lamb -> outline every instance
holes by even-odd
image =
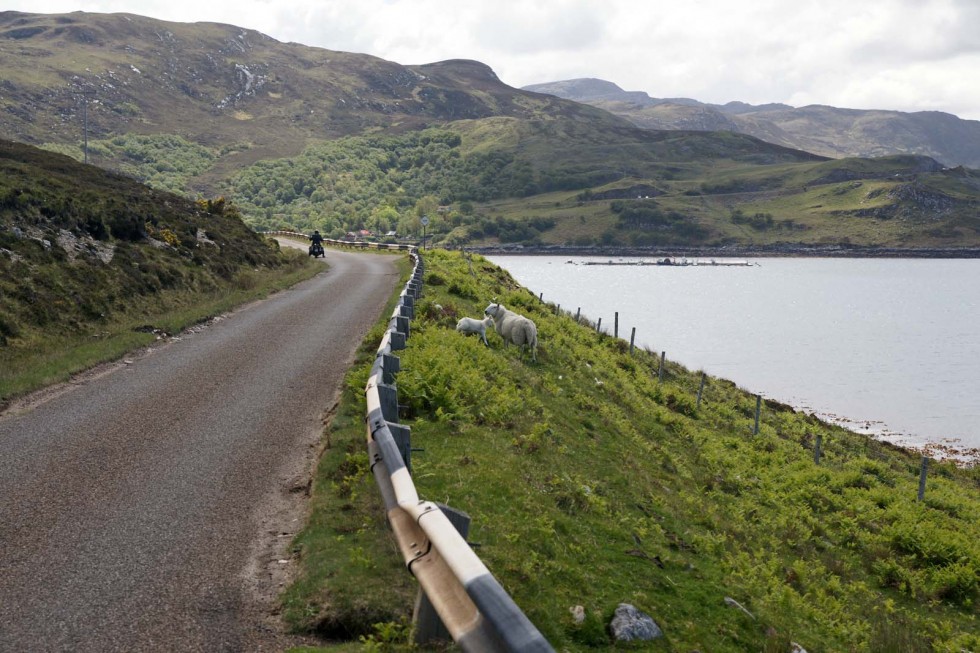
[[[505,345],[514,344],[518,346],[522,355],[526,345],[530,351],[532,361],[536,361],[537,332],[535,323],[528,318],[507,309],[499,303],[490,303],[483,312],[494,319],[494,325],[497,332],[503,338]]]
[[[464,317],[459,320],[456,326],[457,331],[464,334],[478,334],[486,346],[489,346],[486,336],[486,329],[494,323],[493,317],[488,316],[481,320],[477,320],[472,318]]]

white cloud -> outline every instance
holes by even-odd
[[[49,12],[90,11],[138,13],[168,20],[225,22],[261,31],[278,39],[337,50],[367,53],[408,65],[454,58],[478,59],[491,66],[503,81],[515,86],[579,77],[597,77],[659,97],[690,97],[704,101],[784,102],[796,105],[816,103],[845,107],[905,110],[941,110],[980,120],[980,86],[973,81],[980,66],[980,4],[977,0],[781,0],[694,0],[682,3],[671,0],[544,0],[534,3],[521,0],[297,0],[287,3],[265,0],[158,1],[92,0],[8,0],[6,9]]]

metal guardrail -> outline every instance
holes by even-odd
[[[417,300],[422,290],[424,263],[415,246],[324,240],[329,244],[367,248],[408,250],[415,263],[411,277],[402,291],[378,350],[365,388],[367,440],[371,468],[384,502],[386,515],[408,569],[416,578],[429,603],[454,641],[467,653],[519,652],[524,653],[553,653],[554,649],[520,609],[474,552],[440,505],[419,498],[409,470],[410,452],[410,428],[398,423],[397,390],[393,381],[401,366],[394,352],[405,348]],[[306,234],[287,231],[270,231],[264,235],[282,235],[309,239]]]
[[[331,239],[324,238],[323,242],[334,246],[347,247],[358,249],[372,249],[402,251],[408,251],[413,252],[417,250],[417,245],[405,244],[381,243],[362,241],[354,241]],[[282,230],[258,232],[263,235],[270,236],[280,235],[293,237],[305,240],[309,240],[309,236],[304,233]]]
[[[406,462],[410,458],[409,429],[397,423],[397,394],[392,381],[399,370],[398,358],[392,353],[404,348],[409,334],[409,321],[414,315],[415,301],[421,294],[424,265],[420,256],[413,251],[414,270],[389,321],[389,328],[382,340],[365,389],[367,404],[367,438],[372,470],[384,500],[387,516],[409,570],[418,580],[422,589],[454,641],[467,651],[552,652],[553,648],[524,614],[480,560],[440,506],[419,498]]]

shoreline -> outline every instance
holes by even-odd
[[[823,422],[904,450],[940,461],[952,462],[958,466],[980,466],[980,446],[949,438],[934,440],[902,430],[896,430],[879,421],[838,414],[832,411],[816,409],[805,401],[786,401],[777,394],[765,399],[783,404],[797,411],[810,414]],[[900,250],[889,248],[859,248],[847,247],[799,248],[747,249],[725,248],[723,252],[725,258],[759,258],[767,256],[771,258],[851,258],[966,259],[980,258],[980,249],[969,248]],[[661,258],[669,252],[652,248],[578,247],[524,247],[502,246],[481,248],[465,248],[465,252],[478,253],[487,257],[502,256],[522,256],[578,257],[585,256],[629,258]],[[670,258],[710,258],[709,250],[720,255],[723,250],[696,249],[670,250]],[[698,265],[711,266],[702,260]]]
[[[980,247],[949,247],[913,248],[843,245],[814,245],[782,244],[759,246],[741,245],[719,246],[660,246],[640,247],[618,246],[529,245],[505,244],[506,245],[464,246],[465,251],[483,255],[574,256],[652,257],[689,258],[705,257],[726,258],[804,257],[827,258],[912,258],[935,259],[971,259],[980,258]]]
[[[787,404],[797,411],[811,414],[823,422],[843,428],[849,431],[907,451],[913,452],[940,462],[951,462],[960,467],[972,467],[980,464],[980,448],[963,444],[961,440],[949,438],[935,441],[929,441],[913,434],[891,430],[882,422],[853,418],[823,411],[816,411],[804,406],[793,404]]]

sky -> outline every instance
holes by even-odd
[[[503,82],[515,87],[560,80],[591,77],[610,81],[629,91],[643,91],[656,98],[685,97],[720,105],[733,100],[756,104],[776,102],[797,106],[824,104],[843,108],[949,112],[965,119],[980,120],[980,0],[287,0],[4,0],[0,9],[37,13],[90,12],[125,12],[178,22],[217,21],[257,30],[279,40],[335,50],[370,54],[402,64],[419,64],[457,58],[474,59],[489,65]]]

